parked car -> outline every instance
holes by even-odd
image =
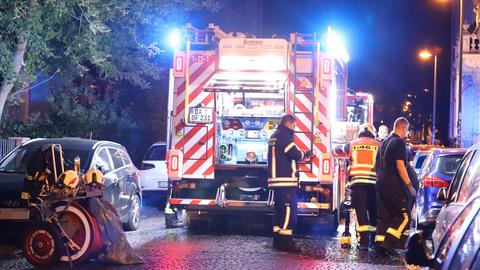
[[[407,263],[437,269],[480,269],[480,194],[476,192],[476,195],[471,197],[464,205],[460,207],[456,215],[451,221],[448,228],[439,240],[434,252],[429,251],[422,231],[416,231],[412,233],[407,241],[406,259]]]
[[[420,150],[415,153],[414,154],[413,166],[417,176],[420,176],[421,169],[424,162],[428,156],[432,151],[433,150]]]
[[[145,156],[139,168],[140,172],[140,181],[141,187],[143,191],[159,191],[166,194],[168,190],[168,177],[166,165],[166,143],[162,142],[157,142],[150,147],[147,151]]]
[[[419,187],[414,208],[412,212],[412,219],[414,223],[414,226],[420,226],[426,229],[427,236],[435,224],[435,221],[443,203],[436,200],[437,194],[440,188],[448,188],[453,177],[467,149],[455,148],[443,148],[434,150],[427,156],[421,170],[419,177]]]
[[[21,196],[26,166],[34,151],[43,145],[58,144],[62,145],[64,159],[67,163],[72,164],[75,157],[80,157],[81,163],[81,171],[85,172],[89,169],[94,168],[98,169],[104,174],[105,182],[104,196],[118,211],[126,230],[136,230],[139,224],[142,198],[142,193],[140,188],[137,169],[133,164],[125,148],[121,145],[116,143],[105,141],[99,141],[76,138],[60,138],[56,139],[37,139],[31,140],[17,147],[0,161],[0,208],[21,208]]]
[[[435,228],[432,234],[433,244],[436,248],[449,229],[452,223],[465,206],[470,197],[480,191],[480,143],[470,147],[464,156],[461,163],[454,176],[447,192],[447,188],[440,189],[437,198],[440,201],[444,201],[444,205],[439,213],[435,224]]]

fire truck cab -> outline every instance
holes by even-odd
[[[276,38],[251,38],[241,34],[227,34],[211,23],[206,30],[200,30],[188,25],[182,30],[183,46],[176,51],[170,76],[168,135],[168,171],[171,194],[168,202],[174,208],[187,210],[191,218],[202,218],[229,212],[258,213],[271,214],[273,210],[273,191],[267,188],[267,142],[284,114],[293,114],[296,119],[295,142],[301,150],[312,150],[316,154],[313,160],[299,164],[299,196],[298,211],[300,216],[313,219],[335,230],[338,224],[339,186],[337,173],[332,172],[333,160],[331,153],[331,130],[335,121],[345,119],[347,115],[347,71],[348,53],[336,44],[326,45],[324,51],[315,34],[292,33],[288,39]],[[330,27],[323,41],[340,40]]]

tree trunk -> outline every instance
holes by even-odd
[[[13,72],[17,77],[23,65],[27,42],[26,36],[23,34],[19,36],[18,41],[16,45],[13,57]],[[7,99],[9,94],[14,86],[14,82],[12,81],[3,80],[3,81],[0,87],[0,122],[1,122]]]

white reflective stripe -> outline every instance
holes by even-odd
[[[293,142],[292,142],[288,145],[287,146],[284,150],[284,153],[287,153],[291,148],[295,147],[295,143]]]
[[[288,177],[279,177],[275,178],[270,178],[269,177],[268,182],[297,182],[297,179],[296,178]]]
[[[352,165],[352,169],[355,168],[360,168],[358,167],[363,168],[369,168],[373,169],[374,167],[374,165],[370,164],[354,164],[356,165]]]
[[[285,220],[283,226],[282,230],[283,228],[283,230],[287,230],[289,222],[290,216],[290,206],[288,205],[286,205],[286,211]]]
[[[280,183],[270,183],[269,182],[268,187],[297,187],[298,185],[298,183],[288,182],[283,182],[285,183],[278,182]]]
[[[350,185],[356,184],[359,183],[374,184],[376,184],[376,181],[374,180],[358,179],[360,180],[354,180],[350,181]]]
[[[291,161],[292,173],[292,178],[296,179],[296,164],[295,160],[293,160]]]
[[[199,204],[200,205],[208,205],[210,202],[210,200],[201,200]]]
[[[276,159],[275,150],[275,146],[272,146],[272,173],[272,177],[275,178],[276,176]]]

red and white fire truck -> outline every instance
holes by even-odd
[[[211,23],[206,30],[199,30],[188,24],[181,32],[184,39],[181,47],[175,51],[173,65],[170,73],[168,151],[168,172],[171,191],[169,203],[174,208],[185,209],[191,218],[211,217],[218,214],[239,211],[246,213],[272,213],[274,191],[267,188],[267,142],[284,114],[293,114],[296,119],[295,141],[301,150],[312,150],[317,154],[313,160],[299,165],[300,183],[298,208],[299,216],[317,220],[319,224],[329,225],[333,230],[338,224],[338,209],[343,192],[338,174],[343,172],[334,170],[331,135],[335,122],[348,120],[347,101],[347,71],[348,53],[338,44],[320,45],[329,42],[339,42],[339,38],[330,28],[324,38],[318,40],[315,34],[292,33],[288,39],[248,37],[240,33],[234,35],[225,33]]]

